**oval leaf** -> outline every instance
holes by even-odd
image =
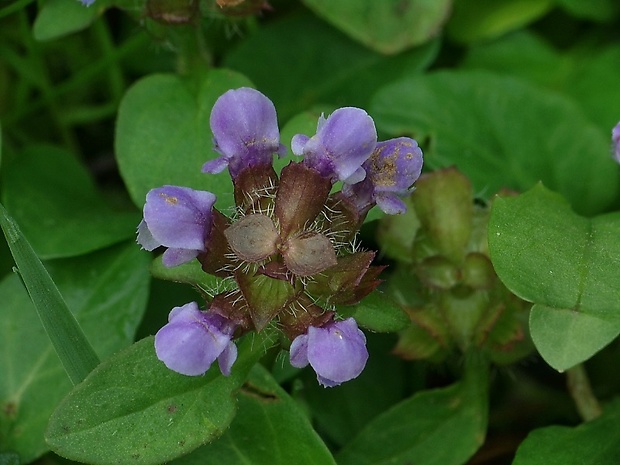
[[[606,407],[603,415],[596,419],[573,428],[558,426],[553,426],[532,431],[518,449],[517,453],[512,465],[580,465],[585,464],[608,465],[616,465],[620,456],[620,442],[618,438],[618,424],[620,424],[620,402],[616,401]]]
[[[338,465],[348,465],[399,464],[414,463],[418,465],[460,465],[466,462],[482,443],[486,432],[488,409],[488,377],[486,363],[475,356],[468,359],[466,376],[462,381],[447,388],[423,391],[396,405],[370,422],[364,430],[337,455]]]
[[[229,89],[252,85],[248,79],[237,73],[222,69],[210,71],[200,84],[198,91],[194,93],[190,84],[177,75],[151,75],[139,81],[127,91],[120,106],[116,127],[115,145],[119,167],[133,201],[139,208],[143,207],[146,194],[150,189],[164,185],[178,185],[211,192],[218,196],[217,206],[221,211],[233,206],[232,185],[228,171],[215,175],[201,173],[201,167],[208,160],[217,156],[213,150],[212,135],[209,124],[211,109],[218,97]]]
[[[353,38],[370,48],[386,54],[395,54],[415,45],[423,43],[436,35],[450,12],[452,0],[402,0],[398,2],[369,0],[341,0],[337,2],[326,0],[304,0],[305,4],[320,16]]]
[[[108,205],[97,191],[95,185],[86,169],[77,161],[75,156],[61,149],[50,146],[35,146],[27,149],[5,166],[2,190],[6,208],[19,224],[23,232],[40,258],[45,259],[75,256],[94,251],[133,237],[140,218],[136,211],[115,211]]]
[[[620,266],[620,243],[617,238],[620,231],[620,213],[588,219],[575,215],[562,197],[538,185],[528,192],[517,197],[498,198],[494,201],[489,226],[489,245],[492,262],[499,277],[513,293],[526,300],[537,303],[532,309],[530,325],[533,340],[544,359],[557,370],[565,370],[587,359],[620,334],[620,292],[618,286],[618,270]]]
[[[0,362],[0,424],[4,430],[1,449],[19,452],[22,463],[29,463],[50,449],[44,439],[44,431],[53,409],[71,389],[71,383],[52,347],[51,342],[36,315],[35,308],[17,275],[13,274],[0,281],[0,300],[4,303],[0,323]],[[149,256],[132,243],[81,257],[47,262],[46,266],[85,334],[99,356],[105,358],[131,343],[147,303],[150,278],[147,268]]]
[[[455,165],[471,179],[475,192],[489,196],[503,188],[527,190],[540,180],[569,199],[576,211],[590,214],[604,211],[617,197],[620,185],[617,169],[609,154],[609,135],[604,133],[583,117],[579,109],[570,101],[558,95],[543,91],[517,79],[482,72],[446,71],[415,77],[397,82],[382,89],[373,100],[370,113],[374,116],[378,128],[393,135],[411,134],[420,140],[430,138],[430,145],[425,151],[425,163],[427,167],[436,168]],[[518,108],[527,108],[528,112],[519,112]]]
[[[267,370],[260,365],[256,365],[250,373],[249,379],[240,390],[238,396],[239,413],[235,418],[226,433],[217,441],[201,448],[189,455],[173,462],[174,465],[291,465],[335,465],[335,461],[325,444],[314,430],[305,412],[301,410],[299,404],[280,387]]]
[[[159,464],[183,455],[221,435],[233,419],[235,412],[234,392],[244,381],[250,369],[264,353],[265,340],[246,338],[239,348],[239,357],[233,366],[231,376],[223,377],[216,366],[212,366],[205,376],[197,377],[184,376],[169,370],[155,355],[153,337],[147,337],[103,363],[67,396],[52,415],[45,438],[55,452],[72,460],[93,464]]]

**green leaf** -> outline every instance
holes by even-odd
[[[154,277],[159,279],[189,284],[197,288],[202,292],[208,295],[212,296],[218,293],[223,288],[224,284],[222,279],[210,274],[203,272],[201,264],[197,260],[193,260],[187,263],[173,267],[167,267],[163,265],[162,257],[160,254],[151,264],[150,269],[151,273]]]
[[[413,77],[387,86],[377,93],[371,105],[371,111],[379,129],[394,135],[410,134],[421,141],[430,137],[430,143],[425,151],[425,165],[433,169],[455,165],[471,179],[476,194],[488,197],[503,188],[527,190],[540,180],[569,199],[576,211],[590,214],[603,211],[617,198],[619,190],[618,170],[609,153],[609,137],[583,117],[578,108],[569,100],[534,87],[521,80],[482,72],[462,71],[448,71]],[[528,108],[527,112],[515,111],[520,108]]]
[[[115,145],[120,170],[134,203],[142,209],[148,190],[165,185],[179,185],[212,192],[218,196],[217,208],[224,211],[234,205],[231,180],[228,171],[215,175],[201,173],[201,167],[208,160],[217,156],[213,150],[212,135],[209,125],[209,119],[212,107],[219,96],[229,89],[252,85],[246,77],[228,70],[219,69],[210,71],[199,84],[199,89],[193,89],[190,82],[176,75],[152,75],[140,80],[127,91],[119,109]]]
[[[480,68],[513,75],[529,80],[554,92],[561,92],[572,99],[583,111],[607,136],[620,117],[615,106],[608,102],[620,102],[620,88],[617,84],[617,65],[620,60],[620,47],[617,43],[607,46],[599,44],[591,45],[581,44],[573,49],[560,51],[555,49],[541,38],[530,32],[521,31],[497,41],[483,44],[471,48],[462,65],[468,68]],[[579,2],[583,5],[590,5],[590,2]]]
[[[338,306],[338,313],[344,317],[354,317],[359,325],[376,332],[394,332],[406,328],[410,323],[409,318],[397,303],[381,291],[375,290],[362,300],[359,304],[352,306]]]
[[[19,457],[17,454],[11,453],[0,453],[0,465],[20,465]]]
[[[82,4],[77,0],[47,0],[39,12],[35,21],[33,28],[33,34],[36,40],[41,41],[45,41],[55,39],[84,29],[92,23],[100,11],[96,3],[88,8]]]
[[[611,22],[618,14],[620,10],[620,6],[616,0],[591,0],[587,1],[579,0],[558,0],[557,3],[559,4],[567,11],[571,14],[578,17],[603,22]]]
[[[314,430],[308,418],[298,405],[278,384],[267,370],[260,365],[256,365],[252,370],[247,381],[240,390],[238,396],[238,413],[227,431],[219,440],[201,448],[187,456],[172,462],[173,465],[292,465],[335,465],[334,459],[326,446]]]
[[[13,450],[19,454],[23,463],[28,463],[48,450],[43,434],[49,417],[55,407],[71,389],[71,383],[60,362],[43,327],[36,316],[35,308],[17,275],[13,274],[0,281],[0,299],[3,303],[0,325],[0,431],[0,450]],[[147,303],[150,278],[147,269],[149,256],[132,243],[118,246],[77,258],[56,260],[45,263],[66,301],[98,355],[104,358],[131,343]],[[77,347],[73,344],[66,344],[67,351]]]
[[[310,368],[304,371],[304,384],[302,393],[312,415],[312,419],[320,433],[338,446],[342,446],[353,439],[371,420],[401,400],[406,385],[402,361],[391,353],[395,343],[395,335],[366,333],[367,345],[370,356],[362,373],[356,378],[332,389],[326,389],[318,384],[316,375]]]
[[[398,78],[417,73],[428,66],[433,61],[439,50],[439,41],[432,41],[419,47],[392,57],[387,57],[363,47],[311,15],[295,15],[267,24],[242,42],[224,60],[225,65],[244,73],[274,102],[281,122],[287,121],[291,117],[309,109],[312,105],[329,103],[335,106],[354,106],[366,108],[372,94],[383,85]],[[282,69],[283,63],[296,65],[285,65],[286,72],[274,73],[274,69]],[[282,137],[282,143],[289,144],[291,139]],[[316,131],[315,120],[312,134]],[[303,88],[299,86],[300,81],[304,83]]]
[[[618,426],[620,422],[620,402],[616,401],[606,406],[603,415],[596,419],[573,428],[560,426],[554,426],[537,429],[531,432],[520,446],[512,465],[580,465],[585,464],[608,465],[616,465],[620,456],[620,442],[618,438]]]
[[[453,13],[447,27],[449,35],[454,39],[460,42],[472,42],[496,37],[512,30],[518,29],[541,17],[554,7],[554,0],[504,0],[500,1],[492,0],[455,0]]]
[[[265,333],[254,336],[248,335],[239,346],[239,356],[229,377],[222,376],[217,366],[212,366],[205,376],[193,377],[181,375],[168,369],[155,355],[153,337],[145,338],[104,362],[67,396],[52,415],[46,434],[47,441],[56,453],[72,460],[95,464],[159,464],[188,453],[197,447],[218,438],[227,428],[235,414],[234,392],[245,380],[251,368],[265,352],[267,343]]]
[[[366,428],[335,457],[339,465],[366,465],[415,463],[417,465],[460,465],[466,462],[483,442],[486,431],[488,406],[488,369],[485,361],[481,360],[477,354],[469,354],[466,367],[466,374],[463,380],[451,387],[420,392],[393,407],[370,422]]]
[[[562,371],[586,360],[620,334],[620,289],[617,284],[620,264],[620,243],[617,239],[620,232],[620,212],[589,219],[575,215],[562,197],[539,185],[527,192],[517,197],[495,198],[489,225],[489,245],[492,262],[499,277],[509,289],[519,297],[535,303],[530,316],[530,329],[532,338],[541,355],[553,368]]]
[[[28,148],[4,167],[2,193],[7,209],[19,224],[28,239],[39,256],[44,259],[74,256],[84,254],[119,242],[135,236],[136,227],[140,220],[139,214],[134,211],[115,211],[107,204],[99,193],[85,168],[69,153],[61,149],[49,146],[38,146]]]
[[[73,384],[81,382],[86,376],[99,362],[98,358],[93,349],[59,291],[54,282],[15,222],[7,213],[4,207],[0,204],[0,223],[10,249],[16,263],[21,277],[46,332],[67,373]]]
[[[436,36],[450,13],[452,0],[417,0],[385,1],[379,2],[372,0],[343,0],[336,2],[328,0],[303,0],[305,4],[316,13],[354,39],[379,52],[387,54],[395,54],[413,46],[421,44]]]

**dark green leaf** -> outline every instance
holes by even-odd
[[[262,333],[256,336],[248,335],[240,345],[238,358],[229,377],[222,376],[217,366],[212,366],[205,376],[193,377],[181,375],[170,370],[156,357],[152,337],[146,338],[104,362],[67,396],[52,415],[45,437],[55,453],[73,460],[94,464],[159,464],[188,453],[197,447],[218,438],[226,429],[234,417],[236,408],[234,393],[245,380],[250,369],[265,352],[267,343]]]
[[[106,203],[99,193],[85,168],[77,162],[74,156],[61,149],[48,146],[29,147],[4,167],[2,192],[7,209],[19,224],[28,239],[39,256],[44,259],[74,256],[94,251],[134,236],[140,217],[137,212],[115,211]]]
[[[472,42],[496,37],[509,31],[517,29],[539,18],[548,12],[554,5],[554,0],[504,0],[500,1],[492,0],[455,0],[453,13],[447,27],[449,35],[454,39],[463,42]]]
[[[215,175],[200,173],[203,163],[218,155],[212,150],[212,136],[209,125],[211,109],[218,97],[229,89],[252,85],[243,75],[227,70],[211,70],[199,84],[199,89],[193,89],[191,83],[175,75],[152,75],[142,79],[127,91],[119,110],[115,144],[120,170],[134,203],[142,209],[148,190],[165,185],[179,185],[212,192],[218,196],[217,208],[224,211],[233,205],[232,185],[228,171]]]
[[[359,304],[352,306],[344,306],[338,307],[338,313],[345,317],[353,316],[359,325],[376,332],[394,332],[405,328],[410,322],[409,318],[397,303],[380,291],[375,290],[362,300]]]
[[[616,465],[620,456],[620,441],[618,437],[618,426],[620,422],[620,402],[616,401],[606,407],[602,416],[596,419],[573,428],[558,426],[553,426],[532,431],[518,449],[513,465],[580,465],[585,464],[608,465]]]
[[[364,48],[310,15],[296,15],[269,24],[259,30],[226,57],[225,64],[246,74],[274,103],[281,121],[286,121],[294,115],[307,110],[312,105],[320,103],[330,103],[334,106],[355,106],[366,108],[372,94],[384,84],[404,76],[414,74],[427,67],[437,54],[439,43],[435,41],[393,57],[387,57]],[[290,143],[290,138],[281,140],[286,145]],[[275,68],[283,71],[274,73]],[[299,82],[305,83],[301,88]]]
[[[408,0],[394,1],[356,0],[342,0],[335,2],[328,0],[304,0],[305,4],[319,15],[354,39],[379,52],[387,54],[395,54],[413,46],[421,44],[436,36],[450,13],[452,0]]]
[[[576,106],[569,100],[531,86],[521,80],[480,72],[450,71],[414,77],[387,86],[375,96],[371,106],[371,111],[379,128],[393,135],[412,135],[422,141],[430,137],[430,144],[425,151],[425,165],[431,168],[455,165],[472,180],[476,194],[488,197],[502,188],[527,190],[540,180],[553,189],[565,195],[578,212],[591,214],[605,210],[618,195],[619,185],[618,169],[609,155],[609,136],[587,121]],[[516,111],[520,108],[528,108],[527,112]]]
[[[0,321],[0,428],[0,450],[10,449],[19,453],[24,464],[28,463],[48,450],[43,435],[48,419],[55,407],[71,388],[71,384],[36,314],[35,309],[17,275],[10,275],[0,282],[0,299],[3,303],[3,317]],[[97,353],[104,358],[131,343],[146,305],[150,279],[147,269],[149,256],[132,243],[81,257],[53,261],[46,264],[66,301]],[[70,351],[76,347],[72,342],[65,345]]]
[[[313,421],[321,433],[337,445],[342,446],[353,439],[369,421],[402,399],[405,382],[403,374],[403,362],[391,353],[396,341],[394,335],[367,333],[367,345],[370,355],[366,365],[360,376],[335,388],[327,389],[318,384],[315,372],[306,368],[302,394],[307,402],[313,417]]]
[[[535,303],[530,315],[530,328],[532,339],[544,359],[557,370],[565,370],[587,359],[620,334],[620,295],[618,289],[618,270],[620,266],[620,212],[589,219],[575,215],[562,197],[539,185],[517,197],[495,198],[489,225],[489,246],[493,264],[499,277],[513,293],[524,299]]]
[[[260,365],[256,365],[238,395],[238,413],[227,432],[217,441],[201,448],[189,455],[173,462],[174,465],[292,465],[335,465],[335,461],[326,446],[314,430],[308,418],[298,405],[277,383],[269,373]]]
[[[504,73],[530,80],[555,92],[561,92],[570,97],[582,108],[584,113],[607,134],[620,118],[616,106],[609,102],[620,102],[620,88],[617,84],[617,67],[620,60],[620,46],[613,44],[606,46],[599,44],[585,46],[581,45],[567,51],[560,51],[555,49],[541,38],[532,33],[521,31],[503,39],[471,48],[464,62],[464,66],[471,68],[481,68]],[[579,2],[584,5],[590,5],[590,2]]]
[[[99,362],[98,358],[74,316],[67,305],[54,282],[13,219],[7,213],[4,207],[0,204],[0,225],[3,231],[21,277],[46,332],[67,373],[73,384],[81,382],[86,376]]]
[[[33,33],[36,40],[45,41],[55,39],[84,29],[92,23],[97,15],[100,11],[97,4],[87,7],[76,0],[47,0],[43,5],[35,21],[33,29]]]
[[[423,391],[396,405],[370,422],[366,428],[336,456],[339,465],[381,465],[414,463],[418,465],[460,465],[466,462],[482,443],[486,432],[488,403],[487,397],[488,379],[486,362],[482,360],[475,354],[470,354],[464,379],[458,383],[447,388]]]
[[[617,15],[620,10],[620,6],[616,0],[591,0],[587,1],[579,0],[558,0],[558,3],[571,14],[578,17],[603,22],[611,22]]]

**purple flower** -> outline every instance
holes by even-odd
[[[301,134],[295,135],[292,140],[292,150],[295,155],[304,155],[304,164],[318,171],[325,177],[350,183],[355,183],[363,180],[366,174],[361,165],[371,156],[377,141],[377,135],[373,120],[364,110],[352,107],[346,107],[335,110],[326,120],[323,116],[319,118],[316,135],[310,138]]]
[[[619,164],[620,162],[620,122],[613,128],[612,133],[613,154],[615,159]]]
[[[169,315],[169,322],[159,330],[155,337],[155,348],[157,356],[170,370],[189,376],[196,376],[204,374],[210,367],[217,358],[221,372],[226,376],[230,376],[231,368],[237,357],[237,347],[231,340],[236,325],[226,318],[214,313],[200,311],[196,303],[192,302],[183,306],[173,308]]]
[[[407,211],[404,202],[398,197],[410,194],[413,183],[417,180],[421,173],[423,162],[423,154],[416,141],[407,137],[402,137],[378,143],[370,158],[364,163],[363,168],[367,171],[367,176],[362,182],[351,185],[344,184],[342,191],[343,195],[355,204],[360,211],[367,210],[376,203],[382,211],[388,214],[399,214]]]
[[[210,125],[214,138],[215,149],[221,156],[204,164],[201,171],[208,173],[218,173],[222,171],[228,166],[231,175],[234,180],[240,171],[248,167],[260,165],[271,165],[274,153],[285,155],[286,149],[279,141],[279,134],[276,111],[272,102],[264,95],[258,91],[250,88],[240,88],[235,90],[230,90],[220,96],[213,107],[210,118]]]
[[[211,229],[212,219],[212,208],[216,198],[214,194],[204,191],[198,191],[185,187],[169,186],[149,190],[146,199],[146,203],[143,210],[144,218],[138,228],[137,242],[145,249],[151,251],[160,246],[168,247],[163,256],[163,264],[168,267],[176,266],[191,260],[201,252],[206,250],[206,243]]]
[[[80,1],[83,5],[88,7],[89,6],[95,2],[95,0],[80,0]]]
[[[364,369],[368,356],[365,336],[353,318],[341,321],[331,321],[321,327],[309,327],[307,333],[294,338],[290,348],[290,360],[293,367],[303,368],[309,363],[316,373],[319,384],[328,387],[333,387],[357,377]]]

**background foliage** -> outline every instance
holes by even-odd
[[[21,229],[0,242],[0,464],[134,463],[225,464],[415,464],[616,465],[620,456],[619,349],[620,189],[618,167],[610,155],[610,130],[620,119],[620,4],[615,0],[345,0],[334,2],[319,0],[191,0],[98,0],[88,8],[73,0],[18,0],[0,3],[0,201]],[[373,210],[361,234],[364,247],[380,249],[385,291],[394,301],[371,296],[349,312],[369,328],[370,361],[360,378],[328,391],[318,386],[311,372],[293,369],[266,334],[243,342],[237,375],[227,379],[212,370],[205,378],[184,378],[165,370],[152,354],[152,338],[173,306],[198,298],[191,288],[164,279],[209,286],[189,267],[172,276],[133,242],[147,190],[167,183],[213,191],[224,210],[234,204],[228,174],[207,177],[200,173],[201,164],[214,156],[208,122],[212,104],[226,89],[252,85],[275,102],[285,145],[295,133],[313,134],[318,116],[343,105],[364,107],[374,119],[382,139],[404,135],[416,138],[424,150],[426,174],[455,165],[469,180],[454,217],[471,219],[471,208],[486,207],[481,227],[469,226],[505,288],[527,302],[522,337],[532,344],[492,358],[483,345],[448,344],[452,332],[491,331],[488,320],[464,331],[465,321],[416,320],[413,313],[439,293],[422,293],[414,253],[426,224],[419,205],[410,204],[411,215],[388,222]],[[28,296],[41,300],[51,285],[40,286],[33,296],[24,262],[33,266],[38,280],[43,275],[30,248],[24,246],[18,274],[9,248],[26,241],[40,258],[102,363],[74,389]],[[408,347],[429,356],[404,357],[398,330],[414,340]],[[450,243],[460,243],[459,229],[440,229]],[[503,325],[497,340],[513,337],[516,326]]]

